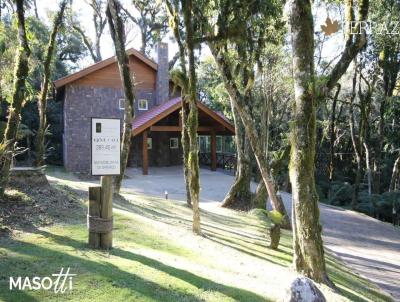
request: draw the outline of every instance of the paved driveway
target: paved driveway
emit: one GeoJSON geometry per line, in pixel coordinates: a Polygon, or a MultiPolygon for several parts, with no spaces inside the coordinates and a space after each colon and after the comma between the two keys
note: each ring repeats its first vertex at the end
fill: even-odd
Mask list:
{"type": "MultiPolygon", "coordinates": [[[[396,301],[400,301],[400,229],[396,229],[391,225],[355,212],[320,204],[325,247],[342,259],[351,267],[360,274],[369,279],[394,296],[396,301]]],[[[156,196],[164,196],[164,192],[168,191],[170,198],[184,200],[186,195],[181,167],[150,168],[148,176],[141,175],[141,170],[129,168],[126,174],[130,177],[123,181],[123,191],[134,191],[156,196]]],[[[221,202],[233,181],[233,176],[219,172],[215,172],[205,169],[201,169],[201,202],[221,202]]],[[[291,195],[287,193],[281,193],[289,212],[291,205],[291,195]]],[[[256,189],[256,184],[252,182],[252,190],[256,189]]]]}
{"type": "MultiPolygon", "coordinates": [[[[183,178],[183,172],[182,167],[178,166],[160,168],[152,167],[149,168],[149,175],[142,175],[141,169],[129,168],[125,174],[129,177],[123,181],[123,191],[134,191],[160,197],[163,197],[166,190],[168,192],[169,198],[179,200],[186,200],[186,190],[183,178]]],[[[208,169],[200,169],[200,196],[201,202],[218,202],[222,201],[232,184],[233,176],[227,172],[218,171],[214,172],[208,169]]],[[[252,184],[252,189],[255,190],[257,184],[252,184]]]]}

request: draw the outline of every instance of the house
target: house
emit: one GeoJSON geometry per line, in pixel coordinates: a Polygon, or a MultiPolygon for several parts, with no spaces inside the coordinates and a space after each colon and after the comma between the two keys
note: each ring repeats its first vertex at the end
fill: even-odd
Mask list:
{"type": "MultiPolygon", "coordinates": [[[[180,110],[182,105],[178,92],[169,78],[168,63],[168,44],[161,43],[156,47],[157,63],[147,57],[135,49],[127,50],[130,69],[135,79],[136,100],[135,105],[135,118],[133,122],[132,141],[128,162],[128,166],[142,167],[144,175],[148,173],[148,166],[163,166],[178,165],[182,163],[182,149],[180,141],[180,110]]],[[[65,168],[70,172],[90,173],[90,121],[92,117],[111,118],[120,118],[122,123],[124,112],[124,95],[120,78],[116,57],[112,57],[55,81],[56,97],[63,102],[63,160],[65,168]]],[[[199,134],[210,136],[211,147],[210,154],[211,168],[215,171],[217,164],[217,136],[230,136],[234,134],[234,127],[222,114],[213,111],[205,105],[198,101],[199,117],[199,134]]]]}

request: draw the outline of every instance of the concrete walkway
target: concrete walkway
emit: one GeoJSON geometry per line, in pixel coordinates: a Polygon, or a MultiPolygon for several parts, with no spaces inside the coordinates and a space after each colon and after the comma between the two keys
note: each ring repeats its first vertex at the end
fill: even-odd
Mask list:
{"type": "MultiPolygon", "coordinates": [[[[335,207],[328,206],[320,204],[325,247],[344,261],[356,272],[372,281],[385,291],[392,294],[396,301],[400,301],[400,229],[396,229],[389,224],[381,222],[365,215],[335,207]]],[[[150,168],[149,175],[143,176],[140,169],[128,169],[126,174],[129,178],[124,180],[122,190],[126,192],[133,191],[160,197],[164,196],[164,192],[168,190],[169,198],[180,200],[185,200],[186,193],[181,167],[169,167],[167,168],[150,168]]],[[[233,176],[218,171],[214,172],[206,169],[201,169],[201,202],[211,203],[221,202],[233,181],[233,176]]],[[[291,195],[287,193],[281,193],[288,211],[291,207],[291,195]]],[[[256,189],[256,184],[252,182],[252,190],[256,189]]]]}

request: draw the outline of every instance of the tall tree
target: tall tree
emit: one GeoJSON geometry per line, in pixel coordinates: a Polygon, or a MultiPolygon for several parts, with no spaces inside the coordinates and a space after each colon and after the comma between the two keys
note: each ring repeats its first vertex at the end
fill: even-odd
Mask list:
{"type": "Polygon", "coordinates": [[[49,86],[49,82],[51,77],[51,64],[55,51],[57,34],[59,29],[62,24],[64,13],[68,0],[63,0],[60,5],[59,11],[54,18],[53,25],[48,44],[45,59],[43,63],[43,67],[44,71],[41,90],[38,102],[39,120],[39,127],[37,132],[36,143],[36,156],[35,165],[40,166],[44,164],[45,146],[45,134],[47,126],[46,114],[47,104],[47,95],[49,86]]]}
{"type": "Polygon", "coordinates": [[[83,42],[89,51],[93,61],[98,62],[102,60],[101,49],[100,44],[102,35],[103,35],[105,27],[107,20],[104,15],[104,11],[105,1],[103,0],[92,0],[88,3],[92,9],[92,16],[93,24],[95,32],[95,38],[94,42],[88,37],[84,30],[79,23],[74,20],[71,21],[73,29],[80,34],[83,42]]]}
{"type": "Polygon", "coordinates": [[[132,3],[139,15],[137,17],[131,14],[127,9],[123,8],[124,11],[128,18],[136,25],[137,25],[140,31],[141,43],[140,51],[144,54],[149,55],[150,51],[154,46],[157,42],[161,41],[162,37],[165,35],[167,27],[166,21],[168,19],[163,5],[161,1],[147,0],[132,0],[132,3]]]}
{"type": "MultiPolygon", "coordinates": [[[[15,0],[16,6],[18,33],[19,46],[16,51],[16,62],[14,71],[13,90],[11,104],[9,110],[7,125],[3,140],[3,143],[6,143],[6,152],[12,152],[16,145],[16,141],[17,133],[20,122],[20,115],[26,91],[26,79],[29,69],[29,61],[30,51],[26,34],[24,10],[24,0],[15,0]]],[[[10,167],[12,158],[6,156],[0,164],[0,197],[3,197],[5,189],[8,184],[9,180],[10,167]]]]}
{"type": "Polygon", "coordinates": [[[187,115],[185,118],[185,109],[181,110],[184,123],[182,133],[182,140],[184,144],[188,143],[187,156],[183,163],[187,166],[187,174],[188,186],[193,213],[193,232],[196,234],[201,234],[199,199],[200,184],[199,181],[199,169],[198,146],[197,138],[198,118],[196,87],[195,56],[194,52],[195,44],[195,38],[193,14],[193,4],[192,0],[183,0],[177,1],[166,1],[167,8],[171,17],[171,26],[174,32],[175,37],[179,46],[181,68],[184,68],[185,56],[188,58],[187,77],[187,94],[185,98],[186,104],[183,104],[182,108],[188,108],[187,115]],[[180,36],[179,28],[180,20],[179,16],[182,16],[185,34],[184,38],[180,36]]]}
{"type": "Polygon", "coordinates": [[[183,152],[183,163],[184,177],[186,189],[186,199],[188,206],[192,206],[190,189],[189,178],[189,167],[188,163],[189,153],[189,138],[187,130],[188,101],[189,89],[188,84],[189,86],[186,64],[186,53],[183,40],[180,29],[181,24],[180,18],[178,14],[179,8],[177,1],[171,2],[166,0],[166,5],[170,20],[170,25],[172,28],[173,33],[179,49],[178,53],[179,55],[179,60],[180,70],[172,70],[171,75],[174,81],[181,89],[181,123],[182,127],[181,134],[181,141],[183,152]]]}
{"type": "Polygon", "coordinates": [[[233,101],[231,101],[235,130],[235,140],[237,160],[235,179],[224,199],[222,203],[222,207],[239,208],[249,208],[251,205],[251,193],[250,189],[251,175],[251,171],[250,148],[243,123],[233,101]]]}
{"type": "Polygon", "coordinates": [[[364,46],[366,42],[366,35],[359,22],[366,21],[368,12],[369,0],[358,1],[358,16],[356,25],[361,31],[359,35],[350,34],[355,21],[353,0],[346,0],[346,37],[345,48],[329,75],[317,80],[314,68],[314,30],[312,10],[312,4],[310,0],[291,0],[290,5],[290,21],[295,95],[292,112],[293,123],[292,127],[291,146],[290,178],[292,183],[293,205],[293,219],[294,263],[297,271],[302,273],[316,281],[332,284],[327,275],[325,266],[324,251],[319,220],[318,196],[315,189],[315,157],[316,135],[316,110],[318,101],[324,100],[328,94],[335,86],[357,54],[364,46]]]}
{"type": "Polygon", "coordinates": [[[120,175],[116,176],[115,181],[115,192],[119,193],[127,165],[129,152],[131,143],[132,129],[132,123],[134,116],[134,107],[135,91],[133,83],[132,75],[129,68],[129,59],[125,51],[124,38],[125,33],[124,26],[120,13],[121,7],[120,3],[116,0],[108,0],[108,3],[106,13],[110,30],[110,33],[114,43],[116,56],[117,58],[120,75],[123,86],[125,97],[125,107],[123,129],[121,148],[121,164],[120,175]]]}
{"type": "Polygon", "coordinates": [[[261,53],[267,40],[276,41],[282,36],[277,33],[283,24],[278,20],[283,6],[276,3],[266,3],[262,1],[256,1],[249,3],[240,3],[222,0],[215,6],[202,7],[197,9],[197,17],[202,21],[203,41],[206,41],[215,59],[224,81],[225,87],[241,119],[271,200],[272,206],[284,216],[284,227],[290,227],[290,221],[281,198],[276,193],[275,187],[271,178],[269,164],[266,158],[263,144],[259,139],[259,135],[254,118],[252,107],[254,103],[254,94],[252,90],[254,86],[256,66],[262,69],[260,59],[261,53]],[[277,28],[275,32],[268,31],[267,28],[277,28]]]}

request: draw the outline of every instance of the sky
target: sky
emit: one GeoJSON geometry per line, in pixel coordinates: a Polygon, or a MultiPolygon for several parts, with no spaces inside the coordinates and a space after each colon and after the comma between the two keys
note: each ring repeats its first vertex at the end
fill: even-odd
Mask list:
{"type": "MultiPolygon", "coordinates": [[[[92,18],[92,10],[87,0],[74,0],[72,3],[72,10],[76,13],[81,24],[87,35],[94,41],[94,28],[92,18]]],[[[59,1],[53,0],[36,0],[37,2],[39,18],[43,19],[47,24],[51,24],[48,16],[50,12],[58,11],[58,5],[59,1]]],[[[101,51],[103,59],[113,56],[115,52],[112,40],[108,30],[108,25],[106,28],[101,39],[101,51]]],[[[132,23],[126,25],[129,30],[127,37],[128,44],[126,46],[127,49],[132,47],[139,49],[141,44],[139,32],[137,28],[130,28],[132,23]]],[[[171,40],[171,36],[167,36],[162,41],[169,44],[169,56],[170,60],[178,50],[177,45],[171,40]]],[[[133,15],[136,16],[137,14],[133,7],[130,0],[120,0],[121,4],[133,15]]],[[[90,57],[79,63],[79,68],[85,67],[93,63],[90,57]]]]}
{"type": "MultiPolygon", "coordinates": [[[[94,36],[94,29],[92,19],[92,12],[87,0],[74,0],[72,3],[72,9],[77,15],[82,27],[92,40],[94,36]]],[[[340,20],[342,13],[333,6],[320,1],[315,1],[314,4],[315,31],[321,31],[321,26],[325,21],[328,16],[332,19],[340,20]]],[[[329,61],[339,54],[343,46],[343,32],[341,31],[326,38],[322,52],[322,57],[329,61]]],[[[53,12],[57,10],[59,1],[53,0],[37,0],[38,12],[40,18],[49,24],[51,23],[48,18],[49,12],[53,12]]],[[[114,47],[107,26],[101,40],[101,50],[103,59],[110,57],[114,55],[114,47]]],[[[139,33],[137,28],[132,28],[132,25],[126,27],[130,29],[128,35],[128,41],[127,48],[133,47],[139,50],[141,43],[139,33]]],[[[173,41],[170,33],[163,41],[169,43],[169,56],[171,59],[178,50],[177,45],[173,41]]],[[[137,15],[130,0],[120,0],[121,4],[133,15],[137,15]]],[[[78,69],[85,67],[93,63],[90,57],[78,63],[78,69]]],[[[201,56],[206,56],[210,55],[210,51],[206,48],[201,51],[201,56]]],[[[284,12],[287,14],[287,5],[284,12]]]]}

